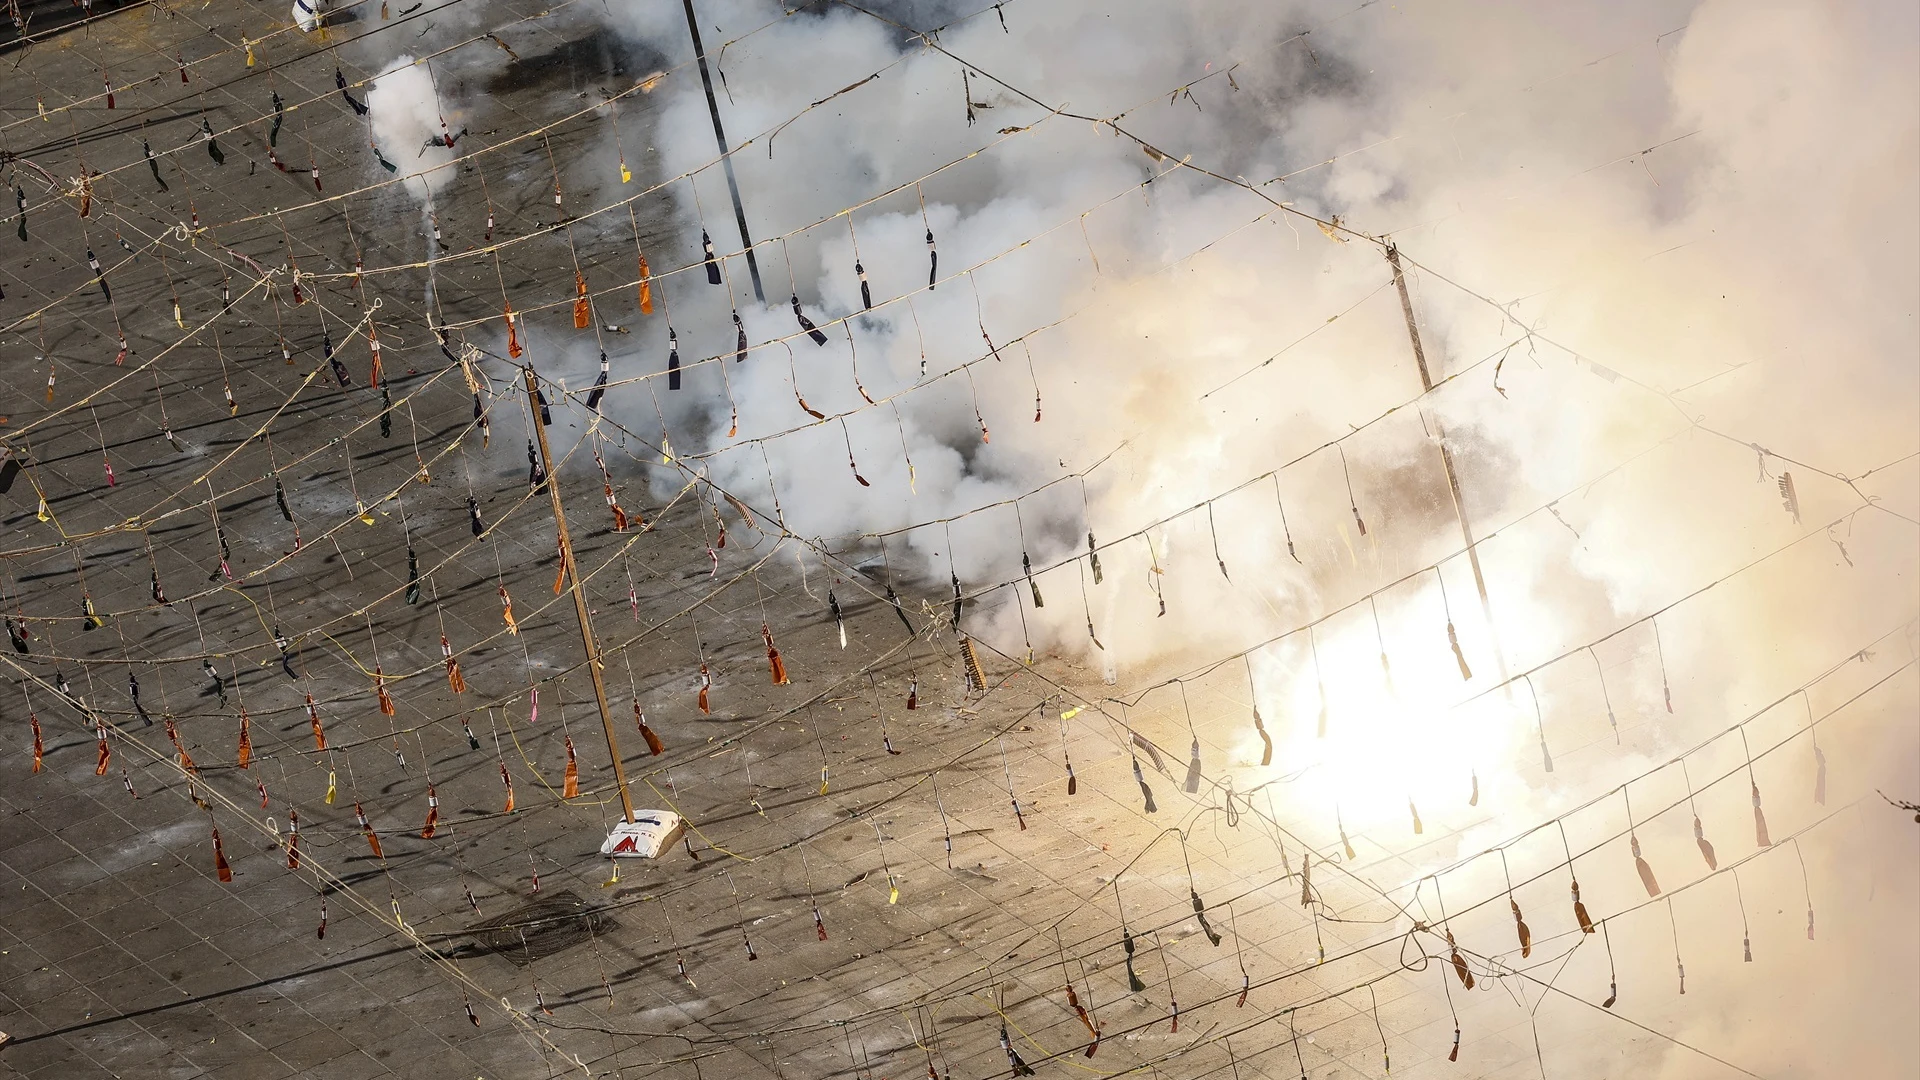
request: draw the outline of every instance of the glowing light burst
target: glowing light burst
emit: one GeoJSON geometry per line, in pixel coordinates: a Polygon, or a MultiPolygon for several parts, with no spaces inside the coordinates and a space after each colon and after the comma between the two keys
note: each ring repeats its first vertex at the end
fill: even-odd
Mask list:
{"type": "MultiPolygon", "coordinates": [[[[1276,743],[1272,765],[1254,766],[1245,786],[1273,782],[1276,802],[1303,820],[1332,826],[1336,812],[1350,838],[1373,830],[1394,851],[1413,846],[1416,809],[1426,838],[1434,838],[1453,824],[1491,813],[1491,797],[1524,781],[1515,773],[1516,754],[1526,753],[1536,738],[1511,709],[1458,711],[1450,707],[1466,693],[1492,681],[1490,671],[1463,685],[1453,657],[1433,625],[1390,622],[1383,617],[1382,634],[1389,643],[1387,667],[1371,620],[1330,630],[1316,629],[1311,647],[1303,633],[1255,656],[1253,666],[1257,700],[1276,743]],[[1417,639],[1422,633],[1435,641],[1431,649],[1394,648],[1391,642],[1417,639]],[[1477,777],[1479,812],[1468,810],[1477,777]]],[[[1235,732],[1231,755],[1236,762],[1258,762],[1263,746],[1245,718],[1215,718],[1216,731],[1230,724],[1235,732]]]]}

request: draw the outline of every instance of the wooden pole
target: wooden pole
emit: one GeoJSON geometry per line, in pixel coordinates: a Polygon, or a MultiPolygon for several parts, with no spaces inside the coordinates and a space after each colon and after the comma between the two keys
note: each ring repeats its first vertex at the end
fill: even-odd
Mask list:
{"type": "Polygon", "coordinates": [[[743,205],[709,69],[707,57],[699,31],[692,0],[683,0],[685,16],[693,46],[698,70],[701,77],[725,177],[728,185],[737,226],[741,239],[756,301],[765,303],[760,273],[744,213],[743,205]]]}
{"type": "MultiPolygon", "coordinates": [[[[1442,463],[1452,503],[1461,532],[1483,611],[1504,681],[1506,673],[1506,665],[1494,626],[1489,596],[1478,554],[1474,534],[1465,512],[1460,483],[1447,441],[1444,427],[1437,416],[1429,417],[1439,445],[1442,463]]],[[[1389,241],[1385,248],[1424,391],[1430,392],[1434,386],[1417,326],[1397,247],[1389,241]]]]}
{"type": "Polygon", "coordinates": [[[575,559],[558,486],[557,467],[551,455],[542,419],[538,390],[538,378],[532,366],[523,368],[531,416],[557,529],[558,540],[564,571],[569,581],[587,661],[587,665],[599,710],[626,821],[631,825],[635,817],[602,676],[600,655],[591,626],[589,613],[575,559]]]}

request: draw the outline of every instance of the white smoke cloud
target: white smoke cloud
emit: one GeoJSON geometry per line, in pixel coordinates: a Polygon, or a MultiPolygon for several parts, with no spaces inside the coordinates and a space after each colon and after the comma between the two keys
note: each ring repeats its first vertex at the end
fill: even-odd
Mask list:
{"type": "MultiPolygon", "coordinates": [[[[1343,436],[1266,481],[1102,553],[1098,587],[1074,563],[1040,574],[1041,608],[1024,586],[982,598],[968,629],[1009,652],[1057,650],[1135,686],[1290,629],[1413,574],[1376,598],[1259,654],[1250,665],[1277,764],[1260,771],[1244,671],[1217,674],[1195,707],[1245,786],[1277,777],[1288,819],[1405,846],[1411,800],[1434,832],[1461,836],[1405,858],[1420,868],[1503,840],[1661,762],[1784,693],[1915,614],[1913,526],[1868,508],[1748,572],[1744,566],[1867,498],[1902,514],[1919,512],[1920,79],[1911,6],[1870,3],[1818,13],[1793,3],[1373,6],[1332,14],[1306,5],[1007,5],[944,30],[940,46],[972,65],[963,98],[961,66],[844,8],[788,14],[770,0],[700,3],[717,89],[735,143],[830,99],[734,157],[768,305],[755,305],[740,257],[726,260],[727,289],[711,288],[697,269],[660,285],[685,360],[731,353],[737,309],[753,343],[794,333],[790,291],[814,322],[854,314],[858,258],[880,306],[828,330],[691,370],[681,393],[613,394],[608,407],[651,431],[655,398],[681,451],[702,451],[722,485],[756,498],[773,485],[792,531],[847,547],[859,535],[949,518],[1028,492],[1114,453],[1085,483],[890,540],[890,563],[972,587],[1130,535],[1343,436]],[[1334,241],[1258,197],[1173,164],[1190,159],[1321,217],[1394,236],[1437,378],[1489,359],[1423,402],[1398,302],[1375,246],[1334,241]],[[1449,706],[1725,576],[1726,583],[1663,616],[1462,710],[1449,706]],[[1447,430],[1489,585],[1486,624],[1439,463],[1435,432],[1447,430]],[[1171,160],[1034,99],[1120,122],[1171,160]],[[990,149],[849,215],[834,215],[1000,139],[990,149]],[[919,292],[930,228],[944,274],[978,268],[919,292]],[[1773,483],[1792,471],[1804,525],[1794,526],[1773,483]],[[1446,632],[1454,622],[1474,679],[1462,683],[1446,632]]],[[[1742,874],[1772,982],[1744,979],[1725,957],[1725,899],[1692,891],[1676,901],[1698,986],[1678,1007],[1665,994],[1634,1016],[1780,1075],[1912,1071],[1914,1048],[1888,1045],[1885,1024],[1919,1006],[1913,840],[1864,812],[1803,844],[1817,902],[1834,928],[1819,950],[1795,941],[1798,873],[1770,853],[1742,874]],[[1819,994],[1857,971],[1862,993],[1819,994]]],[[[1828,804],[1918,785],[1912,674],[1821,731],[1836,771],[1828,804]]],[[[661,178],[697,169],[715,156],[705,94],[690,64],[653,94],[646,121],[622,115],[625,158],[661,178]]],[[[670,189],[679,211],[680,259],[695,254],[703,226],[722,252],[738,246],[726,183],[717,168],[670,189]]],[[[619,5],[610,25],[667,66],[692,58],[681,10],[670,4],[619,5]]],[[[1797,743],[1755,765],[1777,833],[1808,825],[1805,752],[1797,743]]],[[[1623,985],[1653,985],[1673,969],[1667,941],[1638,921],[1617,941],[1623,985]]],[[[1580,868],[1596,910],[1616,910],[1639,888],[1626,855],[1609,849],[1580,868]]],[[[1682,881],[1693,841],[1678,812],[1641,827],[1654,861],[1682,881]]],[[[1584,1014],[1541,1013],[1591,1075],[1612,1029],[1584,1014]]],[[[570,164],[568,191],[629,194],[608,145],[570,164]]],[[[382,146],[439,130],[416,91],[375,122],[382,146]]],[[[1715,831],[1734,844],[1747,793],[1737,782],[1702,795],[1715,831]]],[[[1137,712],[1167,746],[1186,738],[1163,697],[1137,712]]],[[[1756,752],[1803,721],[1784,706],[1756,723],[1756,752]]],[[[924,27],[965,13],[942,4],[883,9],[924,27]]],[[[643,327],[638,363],[657,369],[665,320],[643,327]]],[[[1671,1050],[1670,1075],[1700,1075],[1701,1058],[1671,1050]]]]}
{"type": "MultiPolygon", "coordinates": [[[[1472,851],[1575,804],[1779,694],[1914,613],[1912,539],[1910,526],[1870,510],[1845,526],[1853,569],[1818,538],[1666,619],[1657,655],[1647,626],[1462,713],[1444,706],[1464,693],[1444,633],[1449,607],[1480,684],[1590,640],[1784,544],[1797,535],[1771,484],[1791,463],[1769,456],[1762,485],[1748,441],[1849,476],[1914,451],[1914,35],[1872,31],[1887,6],[1831,18],[1795,6],[1650,3],[1618,8],[1367,9],[1344,17],[1273,5],[1023,5],[946,30],[942,46],[1040,99],[1121,122],[1167,152],[1255,182],[1303,210],[1397,237],[1410,256],[1508,307],[1504,312],[1416,271],[1414,298],[1436,374],[1505,352],[1497,392],[1489,366],[1411,409],[1345,441],[1266,483],[1103,555],[1106,580],[1082,607],[1079,566],[1041,575],[1044,609],[1004,591],[972,615],[974,631],[1008,649],[1059,648],[1140,682],[1297,625],[1459,547],[1430,432],[1446,425],[1477,528],[1511,527],[1481,547],[1500,639],[1489,633],[1463,559],[1419,579],[1337,619],[1261,654],[1252,667],[1282,766],[1300,772],[1279,800],[1290,819],[1404,836],[1410,801],[1472,851]],[[1524,326],[1628,377],[1618,380],[1522,333],[1524,326]],[[1603,676],[1627,749],[1595,707],[1603,676]],[[1482,810],[1462,807],[1469,772],[1479,777],[1482,810]],[[1660,702],[1670,681],[1684,711],[1669,718],[1660,702]],[[1234,63],[1185,97],[1167,92],[1234,63]],[[1520,515],[1562,495],[1553,515],[1520,515]]],[[[765,491],[767,462],[794,531],[839,538],[947,517],[1016,496],[1126,445],[1085,487],[1073,484],[892,543],[889,558],[979,584],[1073,554],[1087,531],[1123,537],[1404,404],[1419,384],[1378,249],[1326,239],[1243,192],[1181,170],[1103,203],[1165,167],[1107,131],[1056,118],[983,77],[967,79],[981,124],[967,127],[958,67],[855,12],[795,16],[728,49],[726,116],[738,141],[874,70],[884,74],[735,156],[745,206],[761,239],[796,229],[983,145],[998,128],[1039,125],[920,186],[760,252],[771,311],[742,310],[753,341],[794,332],[778,301],[788,274],[816,322],[857,310],[854,235],[878,302],[923,284],[929,224],[945,267],[978,272],[851,323],[861,385],[876,398],[925,383],[883,407],[712,459],[723,484],[765,491]],[[1317,333],[1218,397],[1199,396],[1318,328],[1317,333]],[[983,326],[1001,358],[942,377],[985,351],[983,326]]],[[[829,415],[861,405],[843,331],[827,346],[770,347],[726,368],[742,438],[806,424],[793,389],[829,415]]],[[[1767,1034],[1728,1030],[1718,1008],[1671,1013],[1695,1041],[1815,1076],[1833,1050],[1792,1050],[1793,1024],[1767,1034]]],[[[664,175],[697,167],[714,153],[705,102],[690,71],[673,85],[654,134],[664,175]]],[[[722,353],[729,304],[699,282],[669,285],[685,349],[722,353]]],[[[1864,962],[1892,1007],[1920,1001],[1915,979],[1841,944],[1783,954],[1836,977],[1864,962]]],[[[1913,1061],[1873,1036],[1873,1009],[1821,1007],[1862,1065],[1913,1061]]],[[[725,185],[711,168],[675,194],[715,237],[733,247],[725,185]]],[[[1715,985],[1721,1008],[1812,1007],[1805,991],[1760,1002],[1718,961],[1695,958],[1696,985],[1715,985]]],[[[1872,722],[1838,738],[1864,758],[1891,738],[1901,765],[1864,771],[1912,787],[1914,738],[1872,722]]],[[[1823,523],[1861,504],[1845,485],[1798,469],[1804,520],[1823,523]]],[[[680,19],[643,5],[622,27],[676,61],[688,52],[680,19]]],[[[708,41],[725,40],[779,16],[772,3],[703,5],[708,41]]],[[[1240,767],[1258,760],[1258,741],[1224,699],[1203,724],[1240,767]]],[[[1780,804],[1804,803],[1804,749],[1764,759],[1780,804]]],[[[1662,819],[1644,830],[1670,872],[1682,876],[1688,826],[1662,819]]],[[[1623,855],[1583,874],[1612,908],[1631,901],[1623,855]]],[[[1777,859],[1745,873],[1774,908],[1796,908],[1777,859]]],[[[1885,899],[1854,911],[1882,921],[1872,951],[1917,956],[1911,925],[1887,939],[1885,899]]],[[[732,412],[703,372],[710,447],[726,447],[732,412]]],[[[1653,933],[1622,951],[1650,983],[1670,968],[1653,933]]],[[[1910,464],[1864,490],[1911,509],[1916,475],[1910,464]]],[[[1685,894],[1699,942],[1715,937],[1725,905],[1685,894]]],[[[1732,783],[1717,828],[1731,847],[1746,793],[1732,783]]],[[[1814,878],[1840,884],[1846,868],[1810,837],[1814,878]]],[[[1668,1071],[1698,1076],[1702,1059],[1674,1049],[1668,1071]]],[[[1883,895],[1914,896],[1910,857],[1883,895]]],[[[1569,1040],[1608,1034],[1564,1018],[1569,1040]]]]}
{"type": "Polygon", "coordinates": [[[447,187],[456,175],[454,150],[444,143],[450,133],[457,139],[461,129],[457,115],[447,115],[429,70],[407,54],[390,61],[368,88],[367,103],[377,153],[395,166],[409,194],[424,202],[447,187]]]}

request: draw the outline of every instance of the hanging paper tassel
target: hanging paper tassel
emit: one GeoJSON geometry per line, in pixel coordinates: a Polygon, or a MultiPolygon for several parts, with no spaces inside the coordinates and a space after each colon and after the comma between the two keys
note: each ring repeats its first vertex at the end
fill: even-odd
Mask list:
{"type": "Polygon", "coordinates": [[[639,311],[644,315],[650,315],[653,311],[652,288],[650,267],[644,254],[640,254],[638,258],[639,268],[639,279],[637,289],[637,298],[639,311]]]}
{"type": "MultiPolygon", "coordinates": [[[[215,139],[215,135],[208,119],[203,116],[202,125],[202,136],[206,143],[209,156],[217,166],[224,165],[224,154],[215,139]]],[[[317,186],[317,166],[316,168],[316,188],[317,186]]]]}
{"type": "Polygon", "coordinates": [[[910,679],[909,690],[906,703],[906,707],[909,711],[916,710],[918,706],[917,678],[910,679]]]}
{"type": "Polygon", "coordinates": [[[180,729],[173,725],[173,717],[167,717],[167,742],[173,743],[173,751],[179,755],[180,771],[191,776],[200,776],[200,771],[184,747],[180,745],[180,729]]]}
{"type": "Polygon", "coordinates": [[[589,409],[598,410],[599,405],[605,394],[610,374],[609,362],[606,353],[602,351],[600,357],[600,367],[599,372],[587,398],[586,404],[589,409]]]}
{"type": "Polygon", "coordinates": [[[929,291],[936,287],[937,264],[938,257],[933,233],[928,229],[925,237],[930,259],[928,285],[929,291]]]}
{"type": "Polygon", "coordinates": [[[1411,798],[1409,800],[1409,808],[1412,821],[1413,831],[1415,835],[1422,835],[1424,830],[1422,821],[1418,812],[1417,807],[1411,798]]]}
{"type": "Polygon", "coordinates": [[[1101,1031],[1094,1023],[1089,1013],[1080,1002],[1070,982],[1064,986],[1069,1004],[1088,1032],[1090,1039],[1090,1043],[1083,1055],[1091,1059],[1097,1052],[1101,1031]]]}
{"type": "Polygon", "coordinates": [[[420,599],[421,593],[417,556],[415,549],[409,545],[407,552],[408,575],[404,598],[405,602],[410,605],[417,605],[420,599]]]}
{"type": "Polygon", "coordinates": [[[576,299],[573,306],[574,325],[576,329],[585,329],[591,325],[591,306],[588,297],[588,287],[583,274],[576,270],[576,299]]]}
{"type": "Polygon", "coordinates": [[[337,795],[337,772],[329,769],[327,787],[324,799],[325,805],[334,805],[337,795]]]}
{"type": "Polygon", "coordinates": [[[1002,1023],[1000,1030],[1000,1045],[1007,1055],[1012,1069],[1012,1074],[1016,1077],[1032,1076],[1036,1075],[1035,1071],[1025,1062],[1013,1047],[1010,1041],[1006,1025],[1002,1023]]]}
{"type": "Polygon", "coordinates": [[[681,367],[677,344],[677,333],[669,326],[669,354],[667,366],[668,384],[669,390],[680,390],[682,385],[681,367]]]}
{"type": "Polygon", "coordinates": [[[16,652],[25,655],[30,655],[29,634],[24,622],[10,617],[6,621],[7,629],[12,645],[16,652]]]}
{"type": "Polygon", "coordinates": [[[771,680],[773,685],[787,685],[789,681],[787,672],[783,661],[773,641],[768,624],[763,623],[762,631],[770,667],[771,680]]]}
{"type": "Polygon", "coordinates": [[[324,897],[322,900],[320,918],[317,928],[316,933],[317,938],[324,939],[328,923],[328,907],[324,897]]]}
{"type": "Polygon", "coordinates": [[[698,706],[703,715],[710,714],[711,710],[709,706],[709,693],[712,683],[707,664],[702,663],[700,667],[698,686],[698,706]]]}
{"type": "Polygon", "coordinates": [[[1157,807],[1151,789],[1146,782],[1138,759],[1134,758],[1132,763],[1133,774],[1143,796],[1145,812],[1150,814],[1157,813],[1157,807]]]}
{"type": "MultiPolygon", "coordinates": [[[[1015,814],[1019,831],[1026,831],[1027,827],[1022,809],[1013,788],[1013,784],[1005,753],[1004,741],[1002,741],[1003,766],[1006,770],[1006,778],[1010,803],[1015,814]]],[[[892,752],[890,745],[888,744],[887,749],[892,752]]]]}
{"type": "Polygon", "coordinates": [[[1577,879],[1572,881],[1571,887],[1572,901],[1574,914],[1583,934],[1594,934],[1594,926],[1580,897],[1579,887],[1577,879]]]}
{"type": "Polygon", "coordinates": [[[93,274],[97,285],[106,301],[111,303],[112,299],[111,292],[107,282],[101,265],[91,248],[87,248],[87,262],[93,274]]]}
{"type": "Polygon", "coordinates": [[[828,342],[827,338],[803,312],[797,294],[793,294],[790,299],[793,312],[801,329],[809,335],[816,345],[825,346],[828,342]]]}
{"type": "Polygon", "coordinates": [[[1766,848],[1771,846],[1771,842],[1761,803],[1761,796],[1756,783],[1752,784],[1752,797],[1757,847],[1766,848]]]}
{"type": "Polygon", "coordinates": [[[1516,923],[1516,931],[1521,947],[1521,954],[1523,958],[1530,957],[1531,949],[1531,933],[1523,918],[1521,910],[1515,900],[1510,895],[1509,900],[1511,909],[1516,923]]]}
{"type": "Polygon", "coordinates": [[[329,334],[323,331],[323,357],[328,361],[340,387],[345,388],[351,386],[351,376],[341,359],[335,355],[329,334]]]}
{"type": "Polygon", "coordinates": [[[508,353],[511,358],[517,359],[523,355],[523,350],[519,342],[515,326],[516,319],[510,304],[506,303],[504,310],[504,316],[508,339],[508,353]]]}
{"type": "Polygon", "coordinates": [[[212,829],[212,837],[215,868],[218,881],[225,883],[231,883],[233,879],[232,869],[224,854],[223,846],[217,827],[212,829]]]}
{"type": "Polygon", "coordinates": [[[478,750],[481,745],[471,728],[468,718],[463,716],[461,720],[463,731],[467,738],[471,749],[478,750]]]}
{"type": "Polygon", "coordinates": [[[340,68],[336,66],[335,80],[336,86],[342,97],[358,116],[364,116],[368,114],[369,110],[366,104],[352,97],[348,90],[348,83],[340,68]]]}
{"type": "Polygon", "coordinates": [[[44,753],[44,746],[41,728],[36,714],[30,712],[30,722],[33,740],[33,759],[31,772],[36,774],[42,770],[42,761],[44,753]]]}
{"type": "Polygon", "coordinates": [[[96,769],[96,775],[105,776],[108,770],[111,754],[107,736],[107,731],[104,720],[96,720],[96,733],[98,744],[98,753],[96,769]]]}
{"type": "Polygon", "coordinates": [[[441,646],[443,654],[443,661],[451,691],[457,694],[466,692],[466,684],[448,638],[444,633],[441,637],[441,646]]]}
{"type": "Polygon", "coordinates": [[[1636,835],[1630,835],[1630,846],[1639,876],[1650,898],[1657,897],[1661,891],[1650,865],[1642,856],[1641,847],[1636,835]]]}
{"type": "Polygon", "coordinates": [[[737,310],[733,310],[732,315],[733,321],[736,328],[736,353],[735,357],[736,363],[745,361],[748,350],[748,343],[744,325],[737,310]]]}
{"type": "Polygon", "coordinates": [[[1190,885],[1190,895],[1192,907],[1196,918],[1205,934],[1211,942],[1214,947],[1219,947],[1222,943],[1223,938],[1211,926],[1206,916],[1204,904],[1196,891],[1190,885]]]}
{"type": "Polygon", "coordinates": [[[381,714],[387,716],[394,716],[396,711],[390,695],[384,685],[384,678],[380,668],[376,667],[375,671],[376,693],[381,714]]]}
{"type": "Polygon", "coordinates": [[[1124,962],[1131,992],[1137,993],[1144,992],[1147,988],[1146,984],[1137,975],[1133,963],[1136,947],[1133,936],[1123,926],[1123,947],[1125,958],[1124,962]]]}
{"type": "Polygon", "coordinates": [[[468,499],[468,508],[472,535],[478,537],[484,533],[485,527],[481,517],[476,499],[470,495],[468,499]]]}
{"type": "Polygon", "coordinates": [[[1824,753],[1816,744],[1813,748],[1815,758],[1816,772],[1813,797],[1816,804],[1824,806],[1826,801],[1826,776],[1827,772],[1826,759],[1824,753]]]}
{"type": "Polygon", "coordinates": [[[847,646],[847,636],[841,608],[833,591],[829,587],[828,600],[830,614],[835,624],[838,634],[839,646],[843,651],[847,646]]]}
{"type": "Polygon", "coordinates": [[[1717,869],[1717,860],[1714,848],[1704,835],[1703,824],[1696,813],[1693,819],[1693,829],[1696,840],[1703,857],[1711,872],[1717,869]]]}
{"type": "Polygon", "coordinates": [[[1200,756],[1200,745],[1196,736],[1191,743],[1189,764],[1183,785],[1183,790],[1190,794],[1198,792],[1202,778],[1202,764],[1200,756]]]}
{"type": "Polygon", "coordinates": [[[365,816],[360,803],[355,802],[355,816],[357,823],[368,842],[373,855],[377,858],[385,858],[379,839],[365,816]]]}
{"type": "Polygon", "coordinates": [[[860,288],[863,308],[868,310],[872,308],[870,289],[866,273],[862,264],[856,259],[855,269],[860,288]]]}
{"type": "Polygon", "coordinates": [[[648,724],[644,713],[636,700],[633,705],[635,719],[638,730],[648,748],[650,755],[659,756],[664,753],[664,745],[660,737],[648,724]]]}
{"type": "Polygon", "coordinates": [[[91,597],[83,595],[83,630],[97,629],[104,625],[103,621],[98,615],[91,597]]]}
{"type": "Polygon", "coordinates": [[[530,713],[528,721],[530,725],[538,723],[538,691],[536,686],[530,689],[530,713]]]}
{"type": "Polygon", "coordinates": [[[566,736],[563,741],[567,759],[564,774],[562,798],[567,799],[576,798],[579,794],[579,777],[577,759],[574,746],[571,741],[570,736],[566,736]]]}
{"type": "Polygon", "coordinates": [[[1252,708],[1253,720],[1256,731],[1263,743],[1263,751],[1261,761],[1262,766],[1271,765],[1273,754],[1273,741],[1265,726],[1255,701],[1252,708]]]}
{"type": "Polygon", "coordinates": [[[156,183],[162,192],[170,190],[160,172],[158,158],[151,149],[150,145],[143,138],[143,153],[150,167],[151,172],[156,183]]]}
{"type": "Polygon", "coordinates": [[[503,761],[499,766],[506,794],[506,800],[502,813],[511,814],[515,812],[515,797],[511,777],[503,761]]]}
{"type": "Polygon", "coordinates": [[[287,841],[287,868],[294,870],[299,869],[299,835],[297,810],[289,809],[289,827],[287,841]]]}
{"type": "Polygon", "coordinates": [[[1475,984],[1475,979],[1464,958],[1458,949],[1451,931],[1446,931],[1446,937],[1451,953],[1451,963],[1457,977],[1465,989],[1472,990],[1475,984]]]}
{"type": "Polygon", "coordinates": [[[325,751],[327,747],[326,739],[319,714],[313,698],[311,694],[305,694],[305,706],[310,722],[311,732],[314,739],[316,751],[325,751]]]}
{"type": "Polygon", "coordinates": [[[1302,907],[1309,906],[1313,901],[1310,871],[1311,867],[1311,852],[1302,854],[1301,878],[1302,888],[1300,903],[1302,907]]]}
{"type": "Polygon", "coordinates": [[[722,285],[722,278],[720,268],[716,258],[713,243],[708,233],[702,229],[701,240],[707,278],[710,285],[722,285]]]}
{"type": "Polygon", "coordinates": [[[1472,673],[1459,643],[1455,627],[1449,618],[1446,626],[1449,643],[1456,660],[1463,681],[1471,680],[1472,673]]]}
{"type": "Polygon", "coordinates": [[[1022,555],[1023,572],[1029,585],[1034,605],[1036,609],[1044,608],[1044,601],[1041,593],[1034,578],[1028,553],[1023,550],[1022,555]]]}
{"type": "Polygon", "coordinates": [[[526,445],[526,454],[529,465],[528,483],[530,491],[537,492],[546,479],[545,469],[532,439],[528,439],[526,445]]]}
{"type": "Polygon", "coordinates": [[[236,755],[237,768],[246,769],[250,767],[252,752],[250,733],[250,718],[243,707],[240,711],[240,729],[236,755]]]}

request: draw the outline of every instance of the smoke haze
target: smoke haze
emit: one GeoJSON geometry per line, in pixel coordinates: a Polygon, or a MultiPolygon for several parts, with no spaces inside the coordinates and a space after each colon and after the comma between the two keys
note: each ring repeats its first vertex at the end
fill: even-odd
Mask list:
{"type": "MultiPolygon", "coordinates": [[[[635,431],[660,430],[726,489],[779,503],[788,530],[938,587],[1018,582],[973,600],[966,628],[1007,655],[1063,653],[1125,693],[1315,623],[1195,683],[1191,699],[1212,772],[1231,767],[1241,790],[1277,778],[1276,805],[1310,832],[1379,836],[1379,884],[1392,887],[1570,811],[1770,704],[1747,731],[1632,786],[1636,829],[1663,881],[1689,882],[1699,865],[1687,810],[1645,817],[1698,791],[1697,811],[1730,859],[1751,852],[1748,754],[1776,841],[1837,815],[1787,850],[1784,842],[1740,871],[1621,918],[1611,933],[1623,1015],[1767,1076],[1911,1075],[1920,1065],[1910,1023],[1920,1008],[1919,852],[1912,823],[1873,794],[1920,791],[1914,659],[1920,268],[1920,18],[1911,4],[1382,5],[1050,3],[878,5],[886,20],[942,30],[937,52],[869,13],[829,5],[787,15],[772,0],[703,0],[700,28],[712,58],[735,167],[767,302],[755,303],[680,5],[621,3],[598,14],[626,54],[626,80],[672,71],[645,99],[601,110],[607,135],[561,164],[569,198],[599,206],[671,177],[672,237],[652,258],[663,312],[609,350],[617,379],[662,369],[669,322],[692,369],[678,394],[653,379],[609,394],[607,409],[635,431]],[[1334,234],[1184,160],[1308,214],[1400,245],[1435,390],[1425,396],[1380,247],[1334,234]],[[1439,456],[1443,431],[1487,585],[1483,609],[1439,456]],[[1832,769],[1825,806],[1813,805],[1808,718],[1832,769]],[[703,227],[724,258],[725,288],[709,287],[697,262],[703,227]],[[1626,631],[1502,691],[1488,688],[1624,626],[1626,631]],[[1275,765],[1261,768],[1249,699],[1274,731],[1275,765]],[[827,335],[824,347],[797,334],[789,295],[827,335]],[[1445,842],[1413,847],[1407,802],[1445,842]],[[1102,545],[1103,584],[1086,575],[1088,531],[1102,545]],[[1673,994],[1676,940],[1688,967],[1687,997],[1673,994]],[[1138,141],[1049,109],[1114,120],[1138,141]],[[735,364],[733,311],[755,347],[735,364]],[[1750,968],[1730,927],[1743,919],[1754,944],[1750,968]],[[928,290],[928,231],[938,247],[938,285],[928,290]],[[864,314],[855,262],[865,268],[875,307],[864,314]],[[1776,485],[1791,472],[1797,516],[1776,485]]],[[[1674,1078],[1736,1073],[1537,987],[1528,994],[1551,1075],[1611,1075],[1630,1052],[1674,1078]]],[[[424,71],[399,57],[371,95],[376,136],[407,173],[444,162],[424,71]]],[[[1644,901],[1623,840],[1576,861],[1589,907],[1611,913],[1644,901]]],[[[1159,690],[1133,716],[1163,747],[1187,745],[1179,699],[1159,690]]],[[[1575,853],[1629,826],[1617,795],[1568,820],[1575,853]]],[[[1547,872],[1569,849],[1548,829],[1508,852],[1515,880],[1547,872]]],[[[1563,976],[1586,999],[1608,981],[1606,955],[1582,949],[1563,976]]],[[[1464,897],[1501,894],[1501,868],[1482,860],[1447,885],[1464,897]]],[[[1563,871],[1518,894],[1531,911],[1566,907],[1563,871]]],[[[1513,1076],[1538,1072],[1525,1024],[1509,1031],[1513,1076]]],[[[627,222],[595,220],[578,243],[632,244],[627,222]]],[[[585,385],[599,357],[582,345],[565,358],[568,385],[585,385]]],[[[1483,911],[1489,936],[1512,929],[1496,904],[1483,911]]]]}

